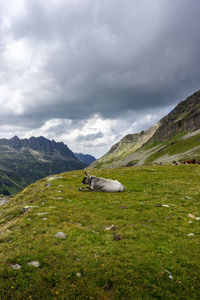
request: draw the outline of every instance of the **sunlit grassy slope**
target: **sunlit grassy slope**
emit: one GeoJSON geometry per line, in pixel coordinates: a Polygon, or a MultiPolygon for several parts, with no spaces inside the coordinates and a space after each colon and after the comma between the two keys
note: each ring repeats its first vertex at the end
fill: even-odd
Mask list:
{"type": "Polygon", "coordinates": [[[200,160],[200,134],[198,129],[195,135],[187,136],[188,132],[181,132],[167,141],[165,142],[154,141],[146,144],[134,152],[127,152],[127,155],[122,157],[116,157],[115,159],[106,161],[102,159],[97,160],[90,165],[90,168],[112,168],[125,166],[158,164],[162,162],[167,164],[171,163],[175,160],[179,160],[180,162],[184,162],[185,160],[192,159],[200,160]]]}
{"type": "Polygon", "coordinates": [[[1,226],[0,245],[0,299],[150,299],[200,299],[200,222],[198,218],[200,214],[200,166],[185,165],[176,167],[170,166],[140,167],[105,170],[94,170],[94,175],[116,179],[123,183],[126,188],[125,192],[113,194],[94,192],[78,192],[83,175],[83,171],[76,171],[60,174],[56,180],[49,181],[45,178],[29,186],[6,204],[0,208],[0,222],[1,226]],[[67,239],[59,239],[54,236],[58,232],[64,232],[67,239]],[[40,268],[35,268],[27,264],[32,261],[40,262],[40,268]],[[21,212],[24,206],[34,206],[26,212],[21,212]],[[22,267],[16,270],[12,269],[12,264],[18,264],[22,267]],[[107,227],[114,225],[112,230],[107,227]]]}

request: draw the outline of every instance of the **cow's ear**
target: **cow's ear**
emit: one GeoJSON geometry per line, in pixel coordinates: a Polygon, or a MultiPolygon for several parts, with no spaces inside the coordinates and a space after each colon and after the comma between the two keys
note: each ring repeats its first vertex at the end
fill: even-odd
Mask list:
{"type": "Polygon", "coordinates": [[[85,172],[86,176],[89,178],[90,178],[90,174],[87,172],[85,172]]]}

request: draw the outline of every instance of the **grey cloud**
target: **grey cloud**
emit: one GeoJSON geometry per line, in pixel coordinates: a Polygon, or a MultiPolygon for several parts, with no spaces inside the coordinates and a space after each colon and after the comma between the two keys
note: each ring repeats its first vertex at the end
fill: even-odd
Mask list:
{"type": "MultiPolygon", "coordinates": [[[[100,132],[93,134],[81,135],[77,136],[76,139],[78,142],[83,142],[83,141],[87,142],[97,140],[95,139],[102,138],[104,136],[102,132],[100,132]]],[[[93,146],[94,148],[94,145],[93,146]]]]}
{"type": "MultiPolygon", "coordinates": [[[[11,116],[9,112],[2,117],[2,122],[25,124],[33,128],[43,123],[50,118],[69,118],[74,120],[85,119],[96,113],[108,118],[117,118],[131,111],[143,111],[174,105],[199,88],[200,76],[199,61],[200,46],[199,15],[200,3],[196,0],[189,1],[185,0],[148,1],[144,0],[138,1],[126,0],[96,1],[92,0],[80,1],[64,1],[48,3],[40,0],[26,0],[24,7],[26,12],[14,16],[11,21],[11,25],[7,30],[7,35],[14,39],[25,41],[33,50],[35,57],[32,64],[37,68],[37,74],[34,78],[23,76],[20,91],[25,100],[23,104],[24,110],[20,115],[11,116]],[[32,81],[37,88],[31,88],[32,81]]],[[[11,73],[10,78],[10,90],[14,85],[14,81],[22,75],[11,73]]],[[[3,73],[12,72],[3,65],[3,73]]]]}

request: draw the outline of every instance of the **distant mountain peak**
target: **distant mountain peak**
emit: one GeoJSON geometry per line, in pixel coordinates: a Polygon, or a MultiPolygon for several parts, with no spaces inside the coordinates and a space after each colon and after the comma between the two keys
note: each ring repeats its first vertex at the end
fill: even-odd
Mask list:
{"type": "Polygon", "coordinates": [[[18,140],[16,141],[20,140],[18,136],[17,135],[13,136],[10,140],[18,140]]]}

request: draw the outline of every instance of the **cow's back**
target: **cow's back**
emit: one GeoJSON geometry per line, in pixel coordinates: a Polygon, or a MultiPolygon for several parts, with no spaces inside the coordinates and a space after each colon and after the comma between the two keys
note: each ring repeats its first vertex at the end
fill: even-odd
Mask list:
{"type": "Polygon", "coordinates": [[[92,180],[92,185],[91,185],[94,190],[105,192],[120,192],[124,191],[125,188],[124,187],[121,183],[116,180],[107,179],[103,178],[102,178],[97,177],[92,180]]]}

